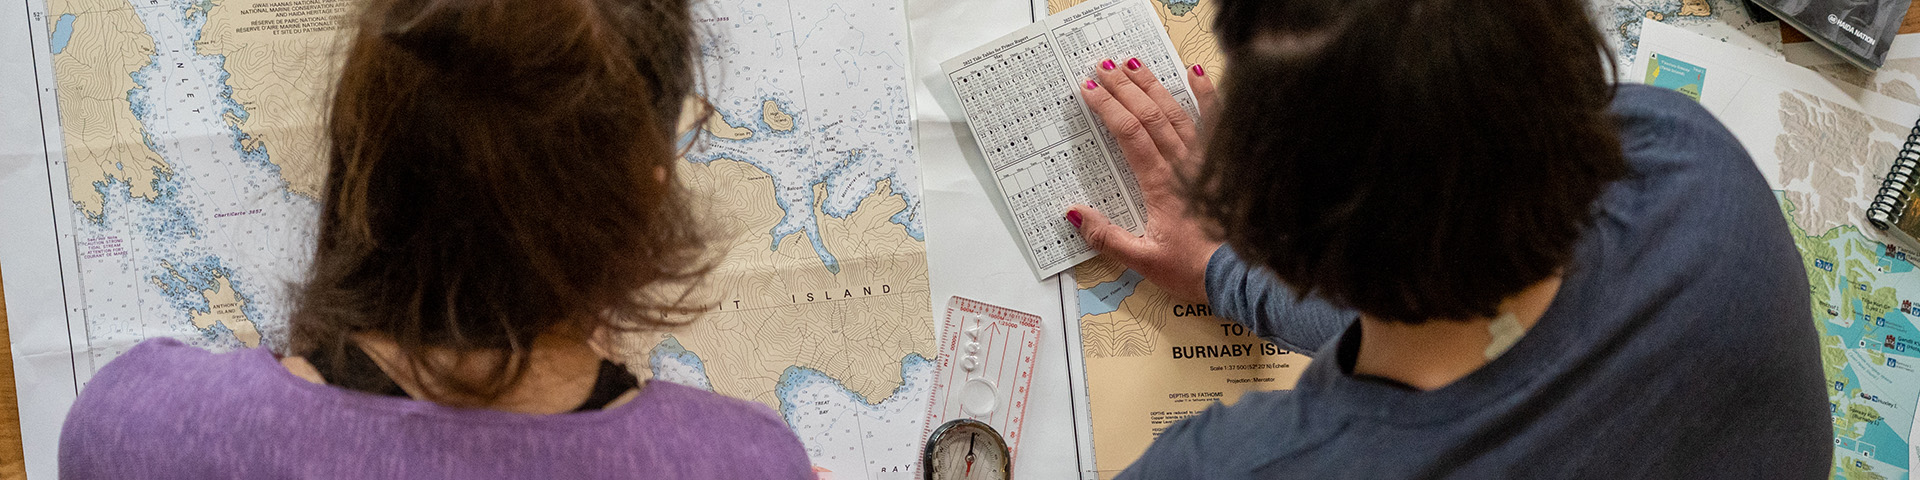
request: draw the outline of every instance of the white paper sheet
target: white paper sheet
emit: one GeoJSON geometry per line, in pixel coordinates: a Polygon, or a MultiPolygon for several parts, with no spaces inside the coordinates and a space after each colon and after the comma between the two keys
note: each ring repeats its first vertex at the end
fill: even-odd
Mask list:
{"type": "Polygon", "coordinates": [[[1091,77],[1101,61],[1137,58],[1156,73],[1178,102],[1197,117],[1196,104],[1185,80],[1185,69],[1153,6],[1145,0],[1103,0],[1086,2],[949,60],[941,65],[962,104],[1003,201],[1039,277],[1051,276],[1098,255],[1063,217],[1068,208],[1080,204],[1091,205],[1128,230],[1141,234],[1147,220],[1144,197],[1117,143],[1080,99],[1079,85],[1091,77]]]}
{"type": "MultiPolygon", "coordinates": [[[[1656,22],[1645,22],[1638,55],[1624,79],[1644,81],[1656,54],[1669,69],[1681,63],[1690,76],[1700,71],[1699,100],[1737,138],[1786,206],[1788,219],[1803,236],[1796,237],[1809,261],[1815,321],[1825,325],[1828,371],[1845,372],[1829,393],[1836,424],[1848,423],[1850,412],[1873,411],[1875,426],[1861,425],[1834,437],[1834,463],[1888,478],[1908,478],[1908,468],[1920,465],[1920,456],[1911,454],[1912,434],[1920,429],[1913,402],[1920,397],[1920,377],[1907,362],[1913,358],[1902,345],[1913,332],[1913,317],[1899,314],[1907,308],[1890,304],[1882,314],[1849,297],[1855,288],[1891,298],[1907,298],[1920,290],[1920,274],[1898,269],[1909,260],[1891,260],[1887,235],[1866,225],[1864,211],[1916,119],[1920,119],[1920,106],[1839,79],[1833,70],[1811,70],[1656,22]],[[1825,316],[1818,313],[1824,303],[1831,308],[1825,316]],[[1910,463],[1894,464],[1902,456],[1910,463]]],[[[1788,60],[1807,61],[1805,47],[1788,46],[1788,60]]],[[[1884,81],[1865,82],[1885,92],[1884,81]]],[[[1899,50],[1912,39],[1901,39],[1892,48],[1899,50]]],[[[1847,64],[1840,69],[1866,75],[1847,64]]]]}
{"type": "Polygon", "coordinates": [[[1078,344],[1068,343],[1066,318],[1077,315],[1061,298],[1061,277],[1036,280],[1006,217],[999,214],[998,195],[992,190],[990,173],[972,139],[961,108],[938,63],[1035,21],[1032,4],[1025,0],[912,0],[908,1],[914,70],[916,128],[923,171],[931,289],[937,306],[957,294],[1041,316],[1043,328],[1019,463],[1015,464],[1015,478],[1054,479],[1083,478],[1078,460],[1073,400],[1068,384],[1081,381],[1067,369],[1067,355],[1078,352],[1078,344]]]}
{"type": "Polygon", "coordinates": [[[1831,80],[1852,85],[1910,103],[1920,104],[1920,34],[1897,35],[1889,48],[1883,66],[1877,70],[1869,71],[1857,67],[1838,55],[1814,42],[1803,42],[1784,45],[1784,55],[1788,61],[1815,71],[1831,80]]]}
{"type": "MultiPolygon", "coordinates": [[[[1045,320],[1021,459],[1014,472],[1018,478],[1080,478],[1073,410],[1066,356],[1078,346],[1067,343],[1065,318],[1069,315],[1058,279],[1036,280],[988,186],[991,177],[971,139],[958,103],[936,63],[1033,22],[1035,5],[1027,0],[911,0],[906,2],[911,22],[916,132],[921,145],[932,291],[937,306],[953,295],[964,295],[1040,315],[1045,320]]],[[[0,227],[0,266],[3,270],[29,478],[55,478],[59,428],[77,391],[64,302],[60,246],[74,243],[54,241],[55,210],[69,204],[63,181],[48,182],[47,175],[61,171],[58,129],[42,129],[42,118],[55,119],[44,21],[11,21],[0,33],[0,92],[11,92],[0,98],[0,227]]],[[[0,19],[29,19],[28,5],[39,11],[42,1],[0,2],[0,19]]]]}
{"type": "Polygon", "coordinates": [[[0,278],[4,278],[9,337],[18,395],[24,454],[29,478],[56,478],[58,437],[68,407],[77,395],[74,361],[68,350],[69,336],[63,290],[70,287],[71,275],[64,275],[60,260],[63,246],[69,251],[73,242],[55,241],[55,211],[66,203],[65,181],[49,182],[49,174],[64,173],[58,149],[50,153],[49,146],[57,146],[60,139],[41,128],[43,119],[56,119],[45,22],[27,20],[44,17],[43,3],[35,1],[1,3],[0,49],[0,97],[0,278]]]}

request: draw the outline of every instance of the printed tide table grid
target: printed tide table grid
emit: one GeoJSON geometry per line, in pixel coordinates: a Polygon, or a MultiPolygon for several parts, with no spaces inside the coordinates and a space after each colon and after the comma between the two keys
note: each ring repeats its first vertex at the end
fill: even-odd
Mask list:
{"type": "MultiPolygon", "coordinates": [[[[14,377],[14,371],[10,345],[0,344],[0,480],[7,480],[25,478],[14,377]]],[[[1075,154],[1089,146],[1077,143],[1074,149],[1056,152],[1054,156],[1062,161],[1083,161],[1087,155],[1098,156],[1098,154],[1075,154]]],[[[1063,111],[1076,109],[1077,105],[1035,105],[1043,111],[1032,112],[1036,116],[1066,116],[1063,111]]],[[[8,329],[5,297],[0,295],[0,337],[6,336],[8,329]]],[[[1917,12],[1910,12],[1908,21],[1901,28],[1900,33],[1920,33],[1920,22],[1913,21],[1917,12]]],[[[1786,31],[1782,34],[1791,41],[1804,37],[1793,31],[1786,31]]],[[[1062,129],[1077,131],[1086,128],[1078,124],[1062,129]]],[[[1019,156],[1029,155],[1033,152],[1008,153],[1019,156]]],[[[5,279],[0,277],[0,288],[4,285],[5,279]]],[[[1035,121],[1035,123],[1051,123],[1046,121],[1035,121]]]]}

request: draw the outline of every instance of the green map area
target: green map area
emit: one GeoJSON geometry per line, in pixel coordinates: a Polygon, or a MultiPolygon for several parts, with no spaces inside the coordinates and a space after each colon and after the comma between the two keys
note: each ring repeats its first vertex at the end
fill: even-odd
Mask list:
{"type": "Polygon", "coordinates": [[[1696,101],[1701,99],[1702,88],[1705,83],[1705,69],[1669,56],[1654,54],[1645,79],[1646,83],[1658,87],[1672,89],[1688,96],[1696,101]]]}
{"type": "Polygon", "coordinates": [[[1809,277],[1812,313],[1819,335],[1835,437],[1834,478],[1859,479],[1907,478],[1908,454],[1915,402],[1920,399],[1920,378],[1914,367],[1920,364],[1920,330],[1913,321],[1920,316],[1920,308],[1899,293],[1920,291],[1920,276],[1905,253],[1868,238],[1852,226],[1835,228],[1817,235],[1806,233],[1794,219],[1796,208],[1790,201],[1781,201],[1809,277]]]}

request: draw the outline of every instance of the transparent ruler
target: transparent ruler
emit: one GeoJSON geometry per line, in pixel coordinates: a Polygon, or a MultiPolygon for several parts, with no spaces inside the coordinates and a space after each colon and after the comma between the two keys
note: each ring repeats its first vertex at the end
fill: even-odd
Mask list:
{"type": "Polygon", "coordinates": [[[956,296],[950,300],[943,323],[940,351],[934,373],[933,396],[924,425],[923,439],[947,421],[966,418],[987,423],[1000,433],[1017,456],[1040,333],[1040,317],[956,296]]]}

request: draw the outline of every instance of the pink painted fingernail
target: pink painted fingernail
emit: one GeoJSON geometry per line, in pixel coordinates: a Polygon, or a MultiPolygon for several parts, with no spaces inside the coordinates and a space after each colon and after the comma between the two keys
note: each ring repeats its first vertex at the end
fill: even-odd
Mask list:
{"type": "Polygon", "coordinates": [[[1110,59],[1103,61],[1101,65],[1104,70],[1110,71],[1115,69],[1116,65],[1114,61],[1110,59]]]}
{"type": "Polygon", "coordinates": [[[1100,86],[1093,80],[1087,80],[1084,86],[1084,88],[1090,91],[1098,88],[1100,86]]]}
{"type": "Polygon", "coordinates": [[[1074,210],[1071,210],[1066,213],[1066,218],[1070,224],[1076,228],[1080,228],[1083,220],[1079,212],[1074,210]]]}
{"type": "Polygon", "coordinates": [[[1195,64],[1192,68],[1193,73],[1197,76],[1207,76],[1203,65],[1195,64]]]}
{"type": "Polygon", "coordinates": [[[1138,70],[1141,68],[1142,64],[1136,57],[1127,61],[1126,64],[1129,70],[1138,70]]]}

